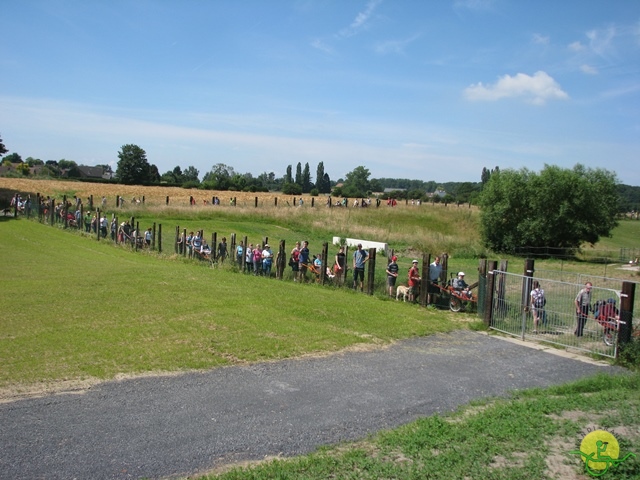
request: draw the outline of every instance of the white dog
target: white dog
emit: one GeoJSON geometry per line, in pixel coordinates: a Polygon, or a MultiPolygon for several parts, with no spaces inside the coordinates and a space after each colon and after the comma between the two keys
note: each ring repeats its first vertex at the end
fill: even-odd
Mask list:
{"type": "Polygon", "coordinates": [[[401,296],[403,297],[403,301],[405,301],[406,302],[409,297],[410,293],[410,287],[401,285],[397,287],[396,296],[396,300],[399,300],[401,296]]]}

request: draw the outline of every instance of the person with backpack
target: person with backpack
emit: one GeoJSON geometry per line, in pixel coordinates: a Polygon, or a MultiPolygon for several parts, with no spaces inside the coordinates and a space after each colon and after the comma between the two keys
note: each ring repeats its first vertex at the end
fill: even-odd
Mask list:
{"type": "Polygon", "coordinates": [[[533,280],[533,289],[530,294],[531,303],[531,307],[533,316],[534,328],[533,333],[536,334],[538,333],[538,328],[540,323],[546,323],[546,313],[544,309],[546,302],[544,291],[537,280],[533,280]]]}

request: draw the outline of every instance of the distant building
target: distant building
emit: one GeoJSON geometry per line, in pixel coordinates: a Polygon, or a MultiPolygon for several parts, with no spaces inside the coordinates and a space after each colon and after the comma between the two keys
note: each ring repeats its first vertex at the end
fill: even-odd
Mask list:
{"type": "Polygon", "coordinates": [[[435,196],[437,196],[441,198],[444,198],[447,194],[447,192],[441,189],[439,189],[432,193],[430,193],[428,194],[429,198],[431,198],[435,196]]]}
{"type": "Polygon", "coordinates": [[[393,192],[396,191],[401,191],[403,192],[407,190],[406,188],[396,188],[393,187],[389,188],[385,188],[383,192],[384,194],[388,194],[393,192]]]}
{"type": "Polygon", "coordinates": [[[104,169],[103,167],[87,166],[82,165],[78,167],[82,178],[104,179],[108,180],[112,178],[112,174],[104,169]]]}

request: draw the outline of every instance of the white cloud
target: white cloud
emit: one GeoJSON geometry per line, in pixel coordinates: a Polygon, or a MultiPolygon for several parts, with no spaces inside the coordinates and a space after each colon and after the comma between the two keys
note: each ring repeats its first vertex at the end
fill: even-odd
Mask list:
{"type": "Polygon", "coordinates": [[[374,50],[378,53],[383,55],[392,53],[395,54],[404,55],[406,47],[412,43],[421,36],[417,34],[406,39],[398,40],[392,40],[384,42],[380,42],[375,45],[374,50]]]}
{"type": "Polygon", "coordinates": [[[519,73],[514,76],[507,75],[501,76],[495,85],[484,85],[481,83],[469,86],[464,92],[467,99],[474,101],[495,101],[504,98],[514,98],[523,97],[533,104],[542,105],[548,100],[557,99],[564,99],[568,98],[567,93],[563,91],[557,82],[545,72],[539,71],[532,76],[523,73],[519,73]]]}
{"type": "Polygon", "coordinates": [[[369,20],[377,6],[382,3],[382,0],[370,0],[367,4],[365,9],[357,14],[355,18],[351,24],[346,28],[340,31],[340,36],[347,37],[355,35],[365,28],[369,20]]]}
{"type": "Polygon", "coordinates": [[[573,51],[574,52],[579,52],[584,50],[585,48],[580,41],[576,41],[568,45],[569,50],[573,51]]]}
{"type": "Polygon", "coordinates": [[[328,45],[320,39],[314,39],[311,43],[312,47],[326,53],[333,53],[333,48],[328,45]]]}
{"type": "Polygon", "coordinates": [[[606,56],[613,48],[613,41],[616,36],[616,29],[614,26],[610,26],[604,29],[595,29],[586,33],[586,35],[589,40],[589,47],[594,53],[600,56],[606,56]]]}
{"type": "Polygon", "coordinates": [[[584,73],[590,75],[596,75],[598,74],[598,70],[594,67],[590,65],[586,64],[582,64],[584,65],[581,65],[580,70],[584,73]]]}
{"type": "Polygon", "coordinates": [[[454,8],[465,8],[471,10],[488,10],[492,8],[494,0],[456,0],[454,3],[454,8]]]}
{"type": "Polygon", "coordinates": [[[532,36],[532,41],[534,44],[538,44],[547,45],[550,43],[550,36],[546,36],[536,33],[535,32],[532,36]]]}

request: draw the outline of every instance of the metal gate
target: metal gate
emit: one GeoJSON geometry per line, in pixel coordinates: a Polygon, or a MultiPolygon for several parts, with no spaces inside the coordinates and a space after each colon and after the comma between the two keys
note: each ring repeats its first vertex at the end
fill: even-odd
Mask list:
{"type": "MultiPolygon", "coordinates": [[[[496,270],[492,272],[494,276],[492,311],[490,328],[519,338],[558,345],[606,357],[616,358],[617,352],[617,333],[602,325],[596,320],[592,308],[581,333],[577,327],[578,321],[574,299],[585,284],[570,283],[545,279],[540,279],[496,270]],[[539,323],[537,328],[534,327],[533,314],[530,302],[530,295],[534,280],[538,281],[546,299],[546,304],[539,312],[539,323]]],[[[604,288],[594,285],[591,290],[591,305],[600,300],[612,300],[619,309],[621,291],[609,288],[604,288]]]]}

